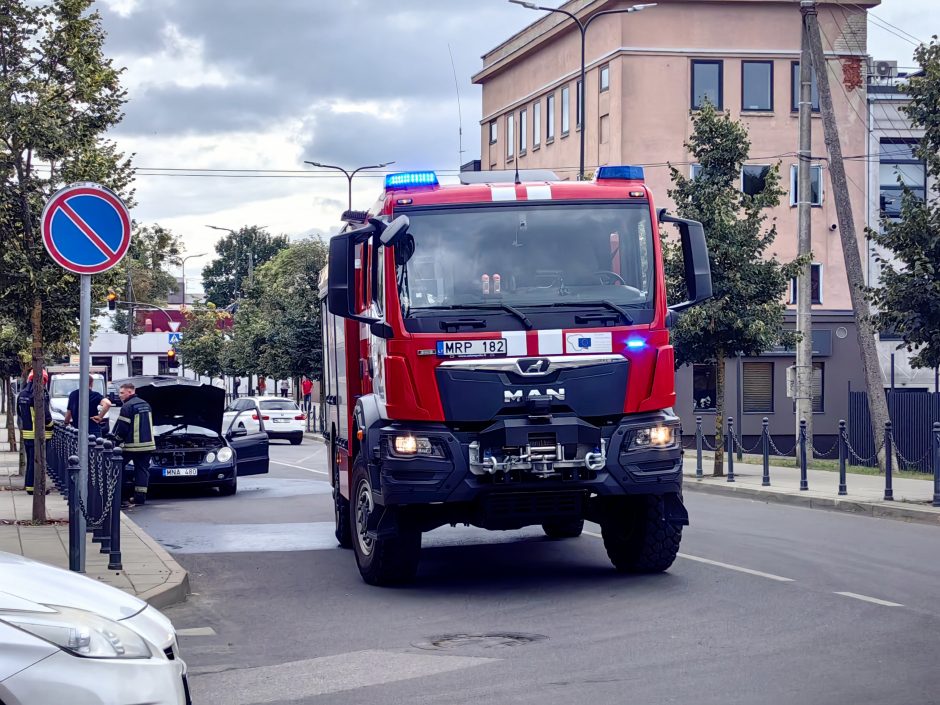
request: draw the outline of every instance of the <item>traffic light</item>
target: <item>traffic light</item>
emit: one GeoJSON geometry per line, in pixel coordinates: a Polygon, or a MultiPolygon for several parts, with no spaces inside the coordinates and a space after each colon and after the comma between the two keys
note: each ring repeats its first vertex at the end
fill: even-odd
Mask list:
{"type": "Polygon", "coordinates": [[[179,364],[175,348],[170,348],[167,352],[168,364],[168,368],[174,369],[178,368],[179,364]]]}
{"type": "Polygon", "coordinates": [[[115,311],[118,297],[116,293],[113,289],[109,289],[106,297],[109,311],[115,311]]]}

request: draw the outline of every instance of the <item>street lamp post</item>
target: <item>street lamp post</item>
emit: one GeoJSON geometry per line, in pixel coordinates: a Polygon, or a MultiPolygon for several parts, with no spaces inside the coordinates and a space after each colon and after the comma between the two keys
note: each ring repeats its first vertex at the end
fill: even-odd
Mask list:
{"type": "Polygon", "coordinates": [[[583,22],[574,14],[564,9],[544,7],[525,0],[509,0],[509,2],[530,9],[562,14],[573,20],[579,28],[581,36],[580,92],[578,103],[578,108],[580,119],[580,141],[579,180],[584,180],[585,164],[585,144],[586,122],[585,99],[587,86],[585,78],[586,70],[585,62],[586,32],[591,23],[597,18],[607,15],[632,13],[656,6],[657,3],[636,4],[628,8],[602,11],[592,15],[583,22]]]}
{"type": "Polygon", "coordinates": [[[348,181],[348,210],[352,210],[352,182],[353,178],[358,172],[371,169],[383,168],[396,162],[392,161],[375,165],[363,166],[351,171],[346,170],[342,167],[305,160],[305,163],[316,167],[337,170],[343,173],[346,177],[348,181]]]}
{"type": "Polygon", "coordinates": [[[181,262],[182,276],[181,274],[182,282],[182,305],[186,306],[186,285],[185,264],[188,259],[206,256],[207,253],[200,253],[186,256],[182,258],[181,262]]]}

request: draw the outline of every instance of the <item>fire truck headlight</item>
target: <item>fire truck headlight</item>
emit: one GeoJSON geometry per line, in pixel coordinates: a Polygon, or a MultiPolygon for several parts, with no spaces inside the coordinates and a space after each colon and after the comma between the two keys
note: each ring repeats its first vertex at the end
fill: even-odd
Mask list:
{"type": "Polygon", "coordinates": [[[645,448],[665,448],[672,447],[675,442],[675,430],[673,426],[654,426],[652,427],[642,428],[635,431],[631,446],[638,449],[645,448]]]}
{"type": "Polygon", "coordinates": [[[411,435],[405,435],[403,436],[396,436],[394,439],[394,450],[397,455],[415,455],[418,449],[417,442],[417,438],[411,435]]]}
{"type": "Polygon", "coordinates": [[[440,444],[427,437],[405,434],[407,435],[399,435],[389,438],[389,451],[391,456],[404,458],[417,456],[441,458],[445,457],[443,450],[440,444]]]}

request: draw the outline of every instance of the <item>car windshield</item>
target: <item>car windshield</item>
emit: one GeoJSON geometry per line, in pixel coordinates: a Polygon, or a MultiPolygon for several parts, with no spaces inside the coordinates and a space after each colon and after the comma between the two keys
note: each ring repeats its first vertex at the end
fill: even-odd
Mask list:
{"type": "Polygon", "coordinates": [[[650,308],[653,304],[655,273],[652,226],[648,204],[604,203],[496,206],[408,211],[415,245],[414,255],[398,272],[398,286],[404,315],[424,309],[457,308],[464,306],[549,306],[604,301],[629,308],[650,308]]]}
{"type": "Polygon", "coordinates": [[[288,400],[267,400],[265,401],[261,401],[259,405],[261,410],[288,410],[292,411],[299,410],[295,402],[288,400]]]}
{"type": "MultiPolygon", "coordinates": [[[[68,397],[70,393],[78,388],[79,382],[78,377],[70,378],[53,377],[50,386],[50,397],[68,397]]],[[[104,380],[95,378],[93,388],[101,394],[105,396],[105,389],[104,380]]]]}
{"type": "Polygon", "coordinates": [[[192,424],[178,423],[180,424],[163,424],[155,425],[153,430],[156,438],[177,435],[188,435],[203,436],[211,438],[218,438],[219,434],[215,431],[198,425],[192,424]]]}

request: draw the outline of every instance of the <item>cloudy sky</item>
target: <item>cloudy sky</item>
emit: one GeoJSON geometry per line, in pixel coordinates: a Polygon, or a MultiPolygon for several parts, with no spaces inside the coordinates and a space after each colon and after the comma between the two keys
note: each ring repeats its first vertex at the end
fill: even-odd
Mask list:
{"type": "MultiPolygon", "coordinates": [[[[159,222],[184,236],[189,253],[210,252],[219,234],[204,225],[237,228],[246,224],[266,225],[273,233],[329,232],[346,204],[347,181],[341,174],[298,174],[305,159],[351,167],[396,160],[395,168],[428,168],[454,172],[461,162],[479,157],[480,90],[469,78],[482,67],[480,56],[538,17],[536,13],[500,0],[99,0],[111,58],[127,69],[123,79],[130,95],[125,118],[113,135],[126,151],[136,153],[138,206],[132,215],[141,222],[159,222]],[[457,86],[463,125],[463,155],[459,154],[457,86]],[[223,170],[283,170],[273,175],[223,170]]],[[[912,65],[912,37],[926,39],[940,28],[940,3],[935,0],[884,0],[870,24],[870,52],[878,59],[898,59],[903,67],[912,65]]],[[[359,175],[353,185],[353,207],[368,207],[378,195],[381,180],[359,175]]],[[[193,277],[205,260],[189,264],[193,277]]],[[[558,6],[562,0],[545,0],[547,5],[558,6]]]]}

